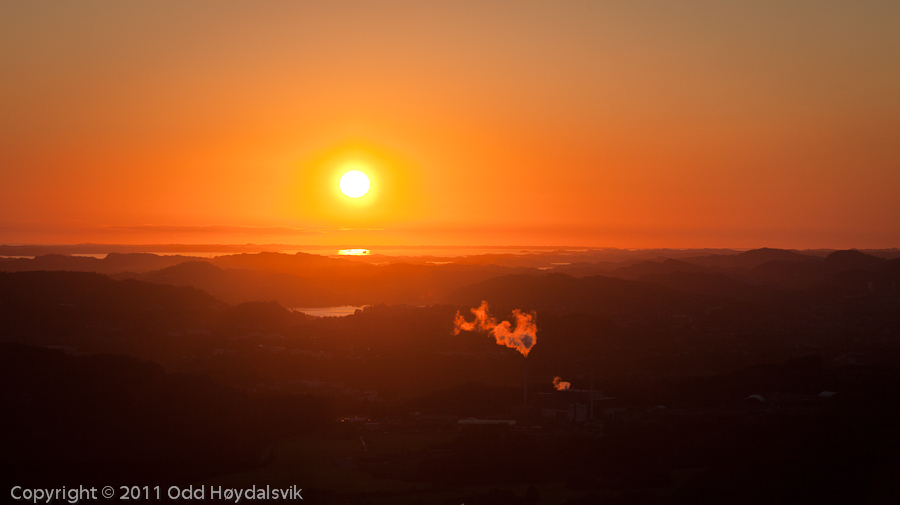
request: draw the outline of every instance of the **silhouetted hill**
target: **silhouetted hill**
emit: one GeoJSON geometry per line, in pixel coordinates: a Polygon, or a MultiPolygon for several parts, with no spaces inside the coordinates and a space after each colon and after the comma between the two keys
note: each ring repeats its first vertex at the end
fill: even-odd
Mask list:
{"type": "Polygon", "coordinates": [[[170,356],[181,352],[179,338],[166,336],[188,329],[210,328],[217,320],[227,305],[202,291],[188,287],[176,287],[130,280],[116,281],[100,274],[80,272],[1,272],[0,280],[0,341],[11,341],[72,346],[81,349],[105,350],[145,356],[170,356]]]}
{"type": "MultiPolygon", "coordinates": [[[[738,283],[727,288],[721,278],[712,285],[713,278],[655,277],[679,273],[723,273],[735,281],[750,285],[765,285],[786,289],[800,289],[827,282],[842,271],[858,269],[884,273],[893,263],[856,251],[834,251],[828,259],[786,250],[763,248],[736,254],[717,254],[701,257],[644,261],[627,260],[623,263],[597,262],[575,262],[568,265],[551,263],[547,260],[588,259],[595,260],[609,255],[627,257],[628,251],[553,252],[517,255],[507,254],[480,255],[456,259],[450,264],[392,262],[384,266],[303,253],[292,254],[274,253],[238,254],[206,259],[148,254],[110,254],[104,259],[55,255],[42,256],[33,260],[21,259],[0,261],[0,270],[33,270],[37,268],[105,272],[117,279],[131,278],[155,283],[197,287],[228,303],[274,300],[287,307],[302,307],[406,303],[420,305],[441,302],[456,290],[491,278],[514,274],[538,275],[542,271],[520,265],[551,265],[540,268],[578,277],[608,276],[631,280],[645,280],[675,288],[683,292],[699,293],[705,285],[715,293],[738,293],[738,283]],[[678,287],[679,279],[689,283],[678,287]]],[[[687,251],[649,250],[631,258],[642,258],[653,252],[683,256],[687,251]]]]}
{"type": "Polygon", "coordinates": [[[631,280],[637,280],[646,275],[654,275],[669,274],[677,272],[709,272],[708,268],[698,265],[670,258],[663,261],[646,261],[629,266],[618,268],[606,275],[631,280]]]}
{"type": "Polygon", "coordinates": [[[579,262],[566,265],[557,265],[552,267],[551,271],[568,275],[578,278],[597,275],[609,276],[611,271],[617,268],[633,264],[633,262],[627,262],[627,264],[607,262],[588,263],[584,262],[579,262]]]}
{"type": "Polygon", "coordinates": [[[201,290],[185,287],[176,287],[131,280],[116,281],[100,274],[81,272],[0,272],[0,309],[6,315],[4,322],[19,320],[42,320],[49,324],[55,324],[57,318],[62,318],[78,309],[79,317],[100,318],[129,325],[152,326],[172,324],[198,324],[216,317],[226,305],[201,290]],[[40,310],[40,314],[20,312],[26,309],[31,311],[40,310]]]}
{"type": "Polygon", "coordinates": [[[254,332],[271,332],[291,326],[309,322],[315,318],[302,313],[290,311],[275,301],[269,302],[245,302],[225,309],[219,320],[218,325],[221,334],[232,334],[254,332]]]}
{"type": "MultiPolygon", "coordinates": [[[[333,264],[323,263],[322,267],[310,268],[305,276],[261,268],[257,269],[220,268],[210,261],[190,261],[158,271],[141,274],[118,274],[114,278],[135,278],[146,281],[182,286],[192,286],[205,291],[229,303],[274,300],[287,307],[309,307],[387,303],[429,304],[438,301],[455,289],[493,277],[534,270],[522,268],[510,268],[493,265],[457,265],[393,264],[382,266],[333,264]]],[[[292,256],[278,255],[275,264],[292,256]]],[[[245,257],[240,262],[247,263],[253,261],[245,257]]]]}
{"type": "Polygon", "coordinates": [[[640,281],[667,287],[680,292],[698,295],[714,296],[745,299],[758,297],[769,291],[759,286],[752,286],[721,273],[695,272],[685,272],[680,271],[666,274],[651,274],[641,277],[640,281]]]}
{"type": "Polygon", "coordinates": [[[150,272],[142,276],[142,280],[163,284],[186,285],[194,285],[207,283],[209,279],[221,275],[222,269],[214,265],[208,261],[187,261],[159,270],[150,272]]]}
{"type": "Polygon", "coordinates": [[[825,259],[826,268],[829,273],[834,274],[844,271],[853,270],[864,270],[876,272],[884,271],[888,265],[888,260],[863,253],[857,250],[844,250],[831,253],[825,259]]]}
{"type": "Polygon", "coordinates": [[[251,254],[247,253],[220,256],[213,258],[204,258],[178,255],[166,256],[147,253],[109,253],[102,259],[90,257],[50,254],[29,258],[5,259],[0,260],[0,271],[18,271],[57,270],[93,272],[111,274],[126,272],[143,273],[163,269],[186,262],[205,262],[223,269],[237,269],[261,271],[273,271],[308,276],[330,275],[335,269],[346,270],[365,270],[373,268],[364,264],[312,254],[300,253],[291,255],[282,253],[264,252],[251,254]]]}
{"type": "MultiPolygon", "coordinates": [[[[799,260],[778,260],[768,261],[755,267],[746,273],[731,269],[728,274],[740,280],[788,289],[804,289],[819,286],[828,291],[839,290],[845,294],[860,293],[868,289],[867,283],[871,281],[881,284],[890,283],[891,279],[889,274],[894,260],[890,261],[853,250],[831,252],[825,259],[818,258],[799,260]],[[847,273],[855,271],[859,273],[853,274],[847,273]],[[825,289],[826,284],[831,287],[825,289]]],[[[887,289],[878,288],[883,292],[887,289]]]]}
{"type": "Polygon", "coordinates": [[[404,303],[420,305],[438,302],[458,288],[502,275],[540,272],[538,270],[521,267],[516,268],[493,265],[422,265],[392,264],[380,268],[371,277],[357,280],[359,293],[372,293],[371,297],[376,299],[380,298],[389,303],[404,303]]]}
{"type": "MultiPolygon", "coordinates": [[[[453,258],[453,263],[460,265],[496,265],[510,267],[523,267],[536,268],[549,267],[553,261],[563,261],[568,258],[564,256],[562,257],[552,255],[548,253],[541,254],[488,254],[471,256],[460,258],[453,258]]],[[[446,260],[446,258],[432,258],[437,261],[446,260]]]]}
{"type": "Polygon", "coordinates": [[[701,257],[682,258],[682,261],[704,266],[721,268],[725,269],[730,268],[740,268],[751,269],[770,261],[796,261],[815,260],[819,257],[800,253],[795,251],[769,248],[760,248],[733,255],[721,255],[719,254],[701,257]]]}
{"type": "Polygon", "coordinates": [[[0,438],[0,461],[6,478],[20,479],[18,484],[48,479],[61,484],[86,479],[144,479],[163,478],[183,482],[255,466],[270,442],[303,433],[328,422],[331,416],[325,401],[314,397],[252,397],[198,376],[165,374],[158,365],[116,355],[75,356],[33,346],[0,343],[0,401],[4,406],[4,436],[0,438]]]}
{"type": "Polygon", "coordinates": [[[49,254],[99,254],[118,253],[122,254],[141,253],[164,254],[182,254],[205,253],[228,254],[245,252],[276,251],[287,249],[296,249],[296,246],[290,246],[273,244],[265,245],[243,244],[102,244],[83,243],[79,244],[0,244],[0,256],[29,256],[33,257],[49,254]]]}
{"type": "Polygon", "coordinates": [[[24,258],[4,259],[0,262],[0,271],[56,271],[63,270],[68,271],[91,272],[109,274],[123,272],[134,272],[141,273],[164,268],[194,259],[193,257],[177,255],[171,256],[163,256],[146,253],[129,253],[125,254],[109,253],[105,258],[99,259],[92,257],[73,256],[57,254],[38,256],[33,259],[24,258]]]}
{"type": "Polygon", "coordinates": [[[783,261],[777,260],[766,262],[752,269],[749,275],[752,279],[768,285],[792,289],[808,287],[824,282],[826,278],[826,268],[823,260],[783,261]]]}
{"type": "Polygon", "coordinates": [[[885,271],[891,274],[900,274],[900,258],[895,258],[897,259],[889,260],[885,268],[885,271]]]}
{"type": "Polygon", "coordinates": [[[139,275],[125,274],[114,275],[113,278],[136,278],[142,281],[179,286],[191,286],[203,290],[224,301],[234,304],[253,301],[275,300],[288,307],[307,306],[323,306],[352,304],[335,294],[333,288],[321,281],[275,271],[266,270],[222,269],[207,261],[189,261],[164,269],[139,275]]]}
{"type": "Polygon", "coordinates": [[[516,308],[527,310],[548,310],[565,313],[583,311],[605,310],[611,307],[639,303],[656,304],[666,300],[676,298],[677,294],[667,288],[650,284],[600,276],[576,278],[560,273],[553,273],[544,275],[510,275],[487,280],[458,290],[448,297],[447,301],[456,305],[476,307],[483,300],[487,300],[500,311],[516,308]]]}
{"type": "Polygon", "coordinates": [[[300,276],[317,277],[338,268],[349,269],[370,269],[370,266],[341,259],[337,259],[319,255],[299,252],[293,255],[273,252],[263,252],[254,254],[246,253],[215,257],[207,261],[220,268],[225,269],[266,270],[292,274],[300,276]]]}

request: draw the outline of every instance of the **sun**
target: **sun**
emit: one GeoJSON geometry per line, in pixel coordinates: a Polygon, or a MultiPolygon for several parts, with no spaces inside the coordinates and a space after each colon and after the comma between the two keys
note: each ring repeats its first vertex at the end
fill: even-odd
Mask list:
{"type": "Polygon", "coordinates": [[[341,178],[339,183],[339,187],[342,193],[348,197],[353,198],[359,198],[367,194],[370,188],[370,181],[367,175],[361,171],[357,170],[352,170],[345,173],[341,178]]]}

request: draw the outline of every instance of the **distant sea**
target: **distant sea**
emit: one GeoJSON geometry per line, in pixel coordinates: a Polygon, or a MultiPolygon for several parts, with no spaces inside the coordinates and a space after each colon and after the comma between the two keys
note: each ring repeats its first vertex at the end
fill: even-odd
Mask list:
{"type": "MultiPolygon", "coordinates": [[[[416,257],[420,256],[443,257],[447,258],[491,254],[524,254],[556,250],[561,248],[525,248],[517,247],[495,248],[464,247],[454,248],[407,247],[403,248],[389,247],[368,247],[369,255],[398,256],[416,257]]],[[[176,255],[209,258],[221,256],[240,254],[255,254],[261,251],[161,251],[148,251],[143,252],[164,256],[171,256],[176,255]]],[[[349,258],[339,255],[339,251],[347,248],[343,246],[336,246],[332,248],[325,248],[321,246],[316,246],[311,248],[293,249],[284,249],[279,252],[292,255],[300,252],[334,257],[349,258]]],[[[59,252],[72,256],[91,257],[103,260],[108,254],[104,253],[71,253],[59,252]]],[[[32,255],[11,256],[0,255],[0,258],[21,258],[34,259],[32,255]]],[[[564,248],[569,251],[582,250],[588,250],[585,248],[564,248]]]]}
{"type": "MultiPolygon", "coordinates": [[[[209,258],[226,255],[241,254],[238,252],[162,252],[148,251],[145,253],[163,256],[187,256],[209,258]]],[[[69,253],[68,256],[81,257],[90,257],[98,259],[104,259],[109,253],[69,253]]],[[[34,259],[36,256],[6,256],[0,255],[0,258],[21,259],[34,259]]]]}
{"type": "Polygon", "coordinates": [[[361,310],[366,306],[352,306],[346,305],[344,306],[310,308],[291,308],[290,311],[301,312],[316,317],[340,317],[352,314],[357,310],[361,310]]]}
{"type": "MultiPolygon", "coordinates": [[[[402,256],[412,256],[457,257],[490,254],[525,254],[539,252],[545,252],[558,249],[559,248],[523,248],[519,247],[499,248],[480,248],[474,247],[444,248],[414,248],[368,247],[369,255],[402,256]]],[[[283,251],[290,254],[301,252],[331,256],[337,256],[337,250],[315,249],[317,250],[283,251]]],[[[566,250],[588,250],[584,248],[576,249],[566,248],[566,250]]]]}

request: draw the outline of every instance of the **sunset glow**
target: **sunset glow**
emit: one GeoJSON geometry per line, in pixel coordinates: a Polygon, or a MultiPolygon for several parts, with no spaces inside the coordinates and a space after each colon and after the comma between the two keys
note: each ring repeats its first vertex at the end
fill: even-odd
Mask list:
{"type": "Polygon", "coordinates": [[[0,82],[0,167],[0,243],[226,243],[588,246],[593,247],[893,247],[900,244],[900,211],[893,188],[900,187],[900,103],[897,49],[900,45],[900,7],[893,2],[854,4],[826,1],[808,5],[723,3],[688,9],[666,3],[648,9],[629,3],[527,4],[498,1],[481,5],[361,3],[339,10],[325,2],[279,3],[263,9],[251,4],[181,3],[162,5],[140,1],[123,4],[73,3],[56,13],[37,2],[9,2],[0,9],[0,58],[9,77],[0,82]],[[364,171],[372,185],[364,195],[340,192],[339,181],[348,170],[364,171]]]}

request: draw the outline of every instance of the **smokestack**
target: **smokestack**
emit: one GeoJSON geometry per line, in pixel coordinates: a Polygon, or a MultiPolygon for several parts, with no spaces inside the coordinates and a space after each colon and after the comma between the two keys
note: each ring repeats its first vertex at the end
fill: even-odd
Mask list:
{"type": "Polygon", "coordinates": [[[534,321],[535,313],[525,313],[518,309],[513,310],[512,314],[516,322],[514,330],[511,322],[507,321],[498,322],[490,315],[487,301],[482,301],[481,305],[477,308],[469,310],[475,315],[475,320],[471,322],[466,321],[459,311],[455,314],[453,335],[457,335],[462,331],[480,331],[485,332],[494,337],[497,344],[515,349],[524,356],[524,385],[523,389],[524,401],[524,406],[527,406],[527,357],[536,342],[537,327],[534,321]]]}
{"type": "Polygon", "coordinates": [[[527,375],[527,357],[526,355],[523,359],[524,367],[524,385],[523,389],[524,393],[524,401],[523,405],[527,407],[527,399],[528,401],[527,394],[527,380],[528,382],[527,375]]]}

